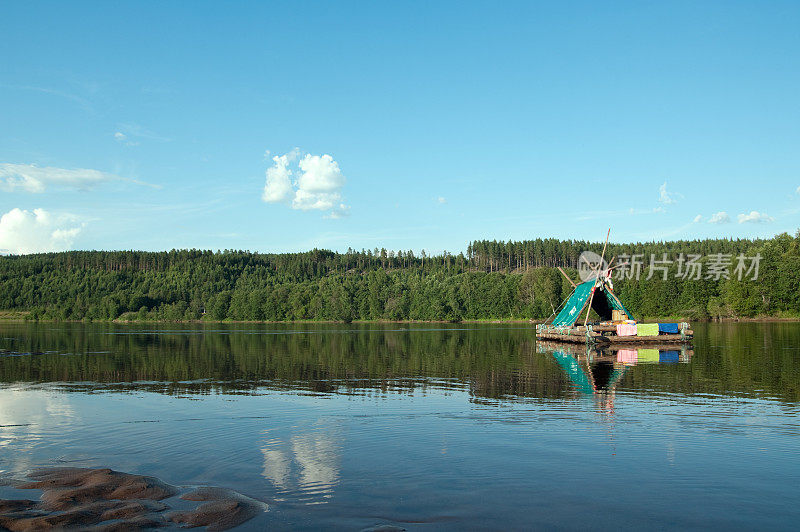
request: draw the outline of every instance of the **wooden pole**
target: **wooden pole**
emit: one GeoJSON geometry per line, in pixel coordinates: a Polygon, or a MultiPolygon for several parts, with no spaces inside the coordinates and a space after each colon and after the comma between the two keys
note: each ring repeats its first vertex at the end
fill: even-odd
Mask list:
{"type": "Polygon", "coordinates": [[[604,246],[601,257],[601,265],[602,263],[602,259],[604,258],[604,254],[606,250],[607,244],[610,234],[610,229],[609,227],[607,234],[606,240],[605,241],[604,246]]]}
{"type": "Polygon", "coordinates": [[[576,285],[563,270],[561,267],[557,267],[557,268],[562,274],[570,283],[573,287],[574,288],[576,288],[576,285]]]}
{"type": "Polygon", "coordinates": [[[586,315],[584,322],[584,326],[586,326],[588,322],[588,318],[591,311],[591,307],[596,288],[596,284],[599,277],[600,268],[602,268],[603,262],[608,240],[610,235],[610,229],[609,227],[601,256],[601,260],[597,267],[595,278],[595,284],[592,288],[588,307],[586,315]]]}

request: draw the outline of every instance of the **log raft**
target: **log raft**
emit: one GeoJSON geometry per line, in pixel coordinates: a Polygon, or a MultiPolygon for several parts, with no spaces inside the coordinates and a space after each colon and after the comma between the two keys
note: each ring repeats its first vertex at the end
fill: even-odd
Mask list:
{"type": "MultiPolygon", "coordinates": [[[[595,344],[605,346],[618,344],[628,346],[660,343],[691,343],[693,335],[688,323],[673,324],[669,329],[675,329],[674,325],[678,325],[678,333],[659,334],[660,327],[656,327],[656,334],[648,336],[637,335],[629,336],[621,336],[617,334],[618,324],[638,324],[613,290],[612,274],[614,258],[606,265],[604,258],[610,232],[609,228],[600,261],[594,266],[589,265],[590,275],[580,283],[576,283],[561,268],[557,268],[573,287],[572,292],[553,313],[552,320],[536,326],[536,339],[578,343],[595,344]],[[588,324],[592,310],[600,319],[598,323],[588,324]]],[[[579,260],[588,261],[582,254],[579,260]]],[[[643,331],[637,326],[637,332],[643,331]]]]}
{"type": "Polygon", "coordinates": [[[541,324],[536,327],[536,339],[576,343],[583,343],[603,345],[626,345],[673,344],[690,343],[693,338],[693,330],[689,329],[689,323],[679,323],[680,334],[662,334],[647,336],[617,336],[615,324],[589,324],[585,326],[578,325],[570,327],[555,327],[551,325],[541,324]]]}

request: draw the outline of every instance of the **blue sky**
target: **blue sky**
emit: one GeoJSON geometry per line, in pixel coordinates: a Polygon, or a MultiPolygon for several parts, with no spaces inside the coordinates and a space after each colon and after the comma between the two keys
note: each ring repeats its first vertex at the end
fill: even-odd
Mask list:
{"type": "Polygon", "coordinates": [[[473,239],[577,238],[601,240],[608,226],[615,241],[688,238],[768,236],[800,228],[800,2],[503,2],[265,2],[201,3],[15,2],[0,9],[0,251],[21,252],[65,249],[246,249],[262,251],[365,248],[461,251],[473,239]],[[267,170],[275,177],[265,193],[267,170]]]}

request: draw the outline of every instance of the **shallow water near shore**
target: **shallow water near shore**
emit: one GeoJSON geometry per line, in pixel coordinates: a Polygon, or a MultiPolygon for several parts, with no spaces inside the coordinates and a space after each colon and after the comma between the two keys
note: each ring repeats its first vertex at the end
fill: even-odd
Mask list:
{"type": "MultiPolygon", "coordinates": [[[[800,519],[796,481],[800,460],[800,323],[696,324],[693,348],[634,353],[596,352],[535,343],[533,327],[524,324],[404,325],[393,324],[209,325],[150,325],[1,323],[0,328],[0,476],[19,478],[38,466],[101,467],[158,478],[175,486],[219,486],[267,503],[269,508],[238,528],[358,530],[388,524],[408,529],[634,528],[699,529],[709,527],[791,529],[800,519]]],[[[0,487],[0,498],[32,497],[13,488],[0,487]]]]}

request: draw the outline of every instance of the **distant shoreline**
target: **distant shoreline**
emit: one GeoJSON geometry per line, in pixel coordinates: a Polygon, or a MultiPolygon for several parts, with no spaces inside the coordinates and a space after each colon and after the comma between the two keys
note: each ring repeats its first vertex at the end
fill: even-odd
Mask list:
{"type": "MultiPolygon", "coordinates": [[[[157,320],[65,320],[43,319],[34,320],[28,317],[29,311],[0,311],[0,323],[84,323],[127,324],[255,324],[365,324],[515,324],[535,324],[542,323],[546,320],[504,318],[454,321],[440,320],[355,320],[350,321],[322,320],[272,321],[264,320],[157,320]]],[[[800,322],[800,317],[791,317],[769,316],[734,318],[730,317],[713,319],[709,318],[690,318],[669,316],[671,317],[649,317],[643,318],[638,322],[682,322],[707,323],[759,323],[800,322]]]]}

